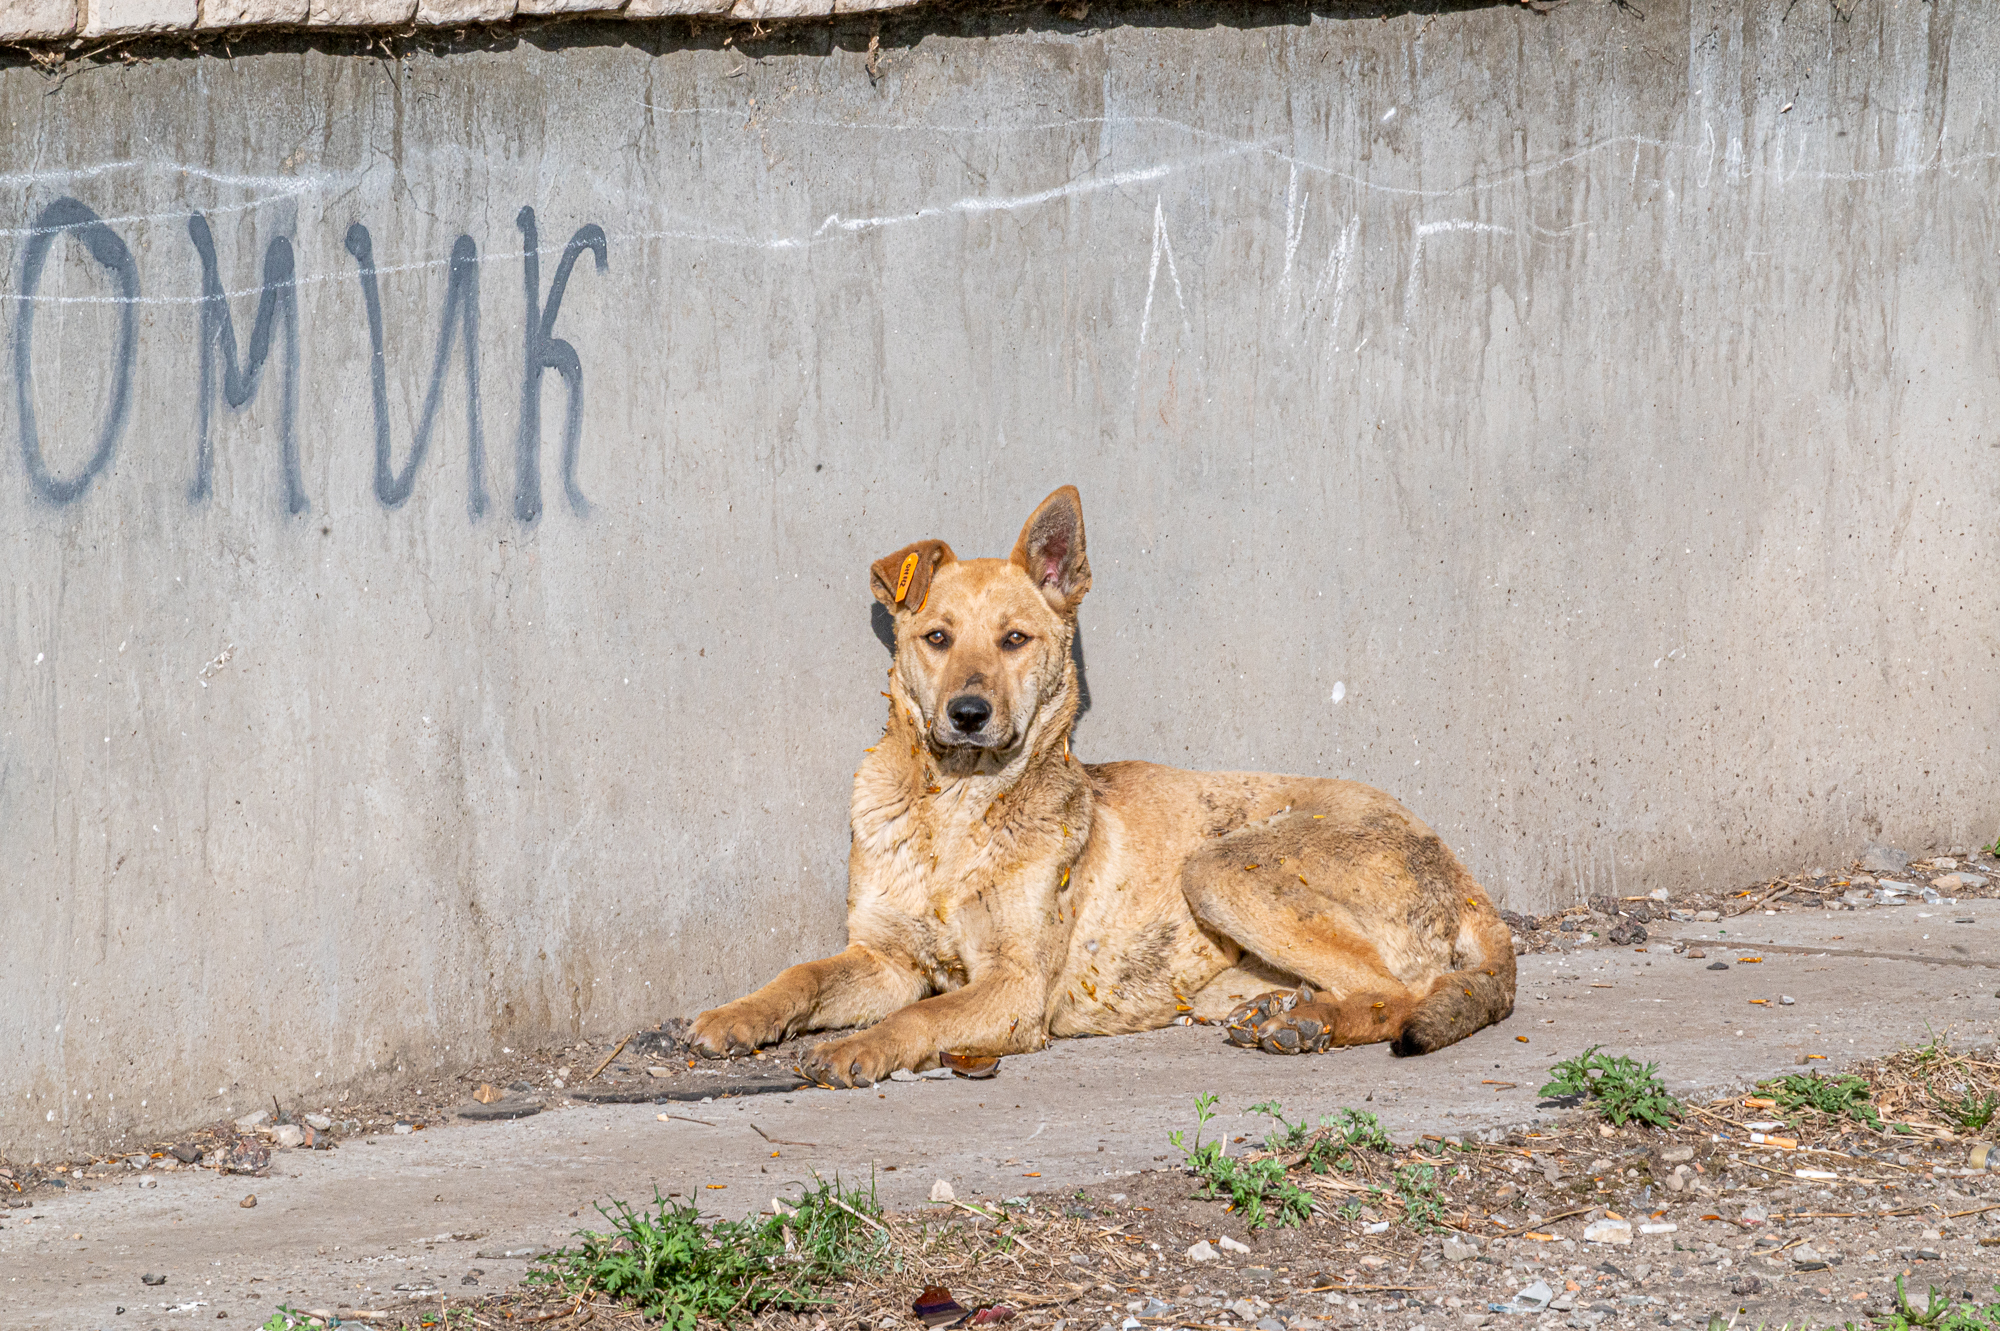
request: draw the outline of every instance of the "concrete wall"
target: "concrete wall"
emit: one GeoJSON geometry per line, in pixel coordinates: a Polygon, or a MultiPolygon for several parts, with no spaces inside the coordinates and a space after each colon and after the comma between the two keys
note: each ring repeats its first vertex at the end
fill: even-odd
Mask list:
{"type": "Polygon", "coordinates": [[[1091,706],[1081,754],[1346,775],[1388,787],[1429,819],[1506,902],[1532,910],[1592,892],[1734,884],[1886,838],[1919,847],[1992,836],[1996,808],[1996,222],[2000,22],[1970,6],[1862,3],[1845,16],[1825,5],[1504,8],[1431,16],[1167,8],[891,24],[870,75],[866,28],[816,27],[760,42],[629,23],[394,59],[302,39],[51,74],[0,70],[0,442],[0,837],[0,1149],[73,1150],[558,1033],[647,1022],[724,998],[842,939],[846,780],[882,716],[867,561],[918,537],[994,554],[1056,483],[1082,487],[1097,581],[1083,614],[1091,706]]]}

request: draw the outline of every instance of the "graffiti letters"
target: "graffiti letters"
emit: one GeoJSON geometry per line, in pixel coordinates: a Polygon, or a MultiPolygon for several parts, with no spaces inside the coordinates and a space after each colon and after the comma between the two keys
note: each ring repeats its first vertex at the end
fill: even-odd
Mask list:
{"type": "Polygon", "coordinates": [[[197,212],[188,219],[188,230],[202,266],[195,476],[189,491],[190,502],[206,501],[212,493],[213,451],[210,426],[217,377],[216,352],[220,350],[220,385],[224,401],[233,409],[242,409],[254,396],[276,332],[283,332],[284,346],[279,406],[279,436],[287,512],[298,515],[309,509],[302,482],[296,433],[296,413],[299,358],[295,267],[292,246],[286,237],[273,238],[266,250],[262,281],[246,359],[239,364],[234,324],[222,286],[214,242],[206,219],[197,212]]]}
{"type": "Polygon", "coordinates": [[[137,338],[136,304],[139,293],[137,266],[127,244],[88,206],[71,197],[52,201],[37,214],[25,247],[21,287],[23,297],[16,317],[14,361],[21,452],[31,488],[39,498],[59,506],[76,502],[109,464],[126,421],[137,338]],[[36,293],[51,247],[65,235],[72,236],[113,277],[121,298],[118,338],[112,353],[109,400],[94,453],[78,474],[61,480],[50,473],[40,442],[32,391],[32,345],[36,293]]]}
{"type": "MultiPolygon", "coordinates": [[[[26,236],[14,325],[14,371],[21,456],[32,494],[57,508],[77,503],[110,465],[132,411],[141,299],[138,266],[127,243],[88,204],[63,197],[41,208],[26,236]],[[65,237],[75,241],[112,279],[117,330],[106,366],[109,391],[93,453],[80,469],[65,477],[52,472],[35,412],[33,351],[39,291],[50,254],[65,237]]],[[[216,398],[238,411],[257,398],[269,368],[276,382],[276,428],[285,511],[296,516],[311,509],[303,476],[298,405],[303,374],[298,267],[293,237],[277,236],[266,243],[247,344],[241,343],[208,218],[198,212],[188,216],[187,231],[199,269],[194,376],[196,385],[193,475],[185,496],[190,506],[208,502],[214,494],[216,398]]],[[[468,517],[478,520],[490,509],[481,403],[479,247],[470,235],[459,235],[451,247],[440,323],[420,412],[402,465],[395,464],[382,278],[368,226],[357,220],[345,231],[344,245],[357,267],[369,349],[367,375],[372,412],[373,496],[384,509],[398,509],[413,495],[432,440],[455,356],[462,365],[466,407],[468,517]]],[[[543,514],[540,416],[545,372],[554,371],[565,391],[560,468],[564,497],[573,513],[584,516],[591,508],[578,483],[584,412],[582,359],[574,345],[554,332],[577,260],[588,251],[599,274],[608,270],[608,240],[596,223],[579,227],[564,247],[545,297],[542,291],[538,231],[534,210],[524,206],[517,215],[526,306],[516,443],[514,513],[522,522],[535,522],[543,514]]],[[[155,298],[150,304],[182,304],[180,298],[155,298]]]]}

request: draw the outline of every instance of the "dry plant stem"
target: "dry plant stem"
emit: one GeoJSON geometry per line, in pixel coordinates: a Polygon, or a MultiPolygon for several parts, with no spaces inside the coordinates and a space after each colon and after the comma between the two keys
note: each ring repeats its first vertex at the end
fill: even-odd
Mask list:
{"type": "Polygon", "coordinates": [[[626,1037],[622,1038],[609,1054],[604,1059],[583,1081],[587,1082],[594,1079],[605,1070],[623,1049],[632,1037],[629,1033],[626,1037]]]}

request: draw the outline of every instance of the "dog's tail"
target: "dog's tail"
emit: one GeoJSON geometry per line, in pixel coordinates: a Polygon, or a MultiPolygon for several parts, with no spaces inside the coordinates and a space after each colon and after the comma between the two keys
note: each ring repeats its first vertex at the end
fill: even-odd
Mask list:
{"type": "Polygon", "coordinates": [[[1516,968],[1510,928],[1484,899],[1462,915],[1452,960],[1461,968],[1441,976],[1417,1005],[1392,1044],[1392,1053],[1401,1056],[1425,1054],[1447,1046],[1511,1015],[1514,1005],[1516,968]]]}

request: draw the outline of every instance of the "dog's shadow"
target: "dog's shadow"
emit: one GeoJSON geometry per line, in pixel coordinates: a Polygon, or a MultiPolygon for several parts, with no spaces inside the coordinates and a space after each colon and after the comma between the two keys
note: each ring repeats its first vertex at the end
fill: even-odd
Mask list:
{"type": "MultiPolygon", "coordinates": [[[[1088,681],[1082,631],[1080,625],[1074,633],[1072,641],[1072,658],[1076,667],[1078,682],[1078,706],[1075,720],[1080,721],[1091,708],[1091,693],[1088,681]]],[[[893,658],[895,650],[894,620],[889,610],[878,601],[871,605],[871,624],[874,634],[893,658]]]]}

